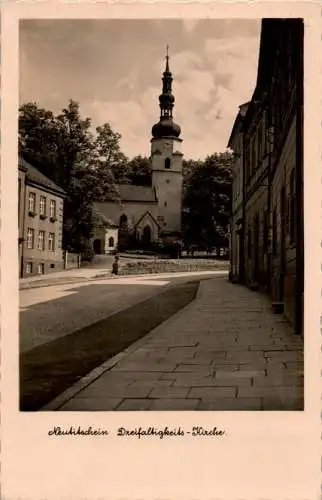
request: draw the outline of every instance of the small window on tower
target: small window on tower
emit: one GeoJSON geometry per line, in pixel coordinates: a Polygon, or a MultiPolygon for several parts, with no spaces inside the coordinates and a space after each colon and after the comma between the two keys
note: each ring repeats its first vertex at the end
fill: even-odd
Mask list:
{"type": "Polygon", "coordinates": [[[169,169],[170,167],[171,169],[171,162],[170,158],[166,158],[165,161],[165,168],[169,169]]]}

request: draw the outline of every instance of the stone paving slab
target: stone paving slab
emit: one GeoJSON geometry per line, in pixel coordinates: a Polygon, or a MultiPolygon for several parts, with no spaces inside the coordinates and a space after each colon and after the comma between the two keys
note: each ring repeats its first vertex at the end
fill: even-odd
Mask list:
{"type": "Polygon", "coordinates": [[[291,327],[282,316],[273,314],[268,299],[263,295],[238,285],[233,285],[224,278],[202,281],[195,301],[153,330],[122,359],[63,405],[58,410],[137,411],[253,411],[264,410],[287,411],[304,409],[303,356],[303,340],[294,333],[291,327]]]}

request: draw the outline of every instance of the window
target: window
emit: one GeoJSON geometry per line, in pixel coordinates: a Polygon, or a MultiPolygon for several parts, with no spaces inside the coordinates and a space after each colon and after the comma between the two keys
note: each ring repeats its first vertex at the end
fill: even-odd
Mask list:
{"type": "Polygon", "coordinates": [[[27,233],[27,248],[29,249],[33,249],[34,247],[34,229],[30,228],[28,228],[27,233]]]}
{"type": "Polygon", "coordinates": [[[45,216],[46,214],[46,197],[44,196],[40,196],[40,216],[45,216]]]}
{"type": "Polygon", "coordinates": [[[39,263],[38,266],[37,270],[37,274],[44,274],[45,270],[45,268],[44,263],[39,263]]]}
{"type": "Polygon", "coordinates": [[[167,207],[167,201],[164,202],[164,207],[167,207]]]}
{"type": "Polygon", "coordinates": [[[169,169],[170,167],[171,169],[171,162],[170,158],[166,158],[164,164],[165,168],[169,169]]]}
{"type": "Polygon", "coordinates": [[[50,218],[53,219],[56,217],[56,201],[54,200],[50,200],[50,218]]]}
{"type": "Polygon", "coordinates": [[[108,241],[109,247],[114,247],[114,238],[112,237],[110,237],[108,241]]]}
{"type": "Polygon", "coordinates": [[[45,232],[41,230],[40,230],[38,234],[38,249],[43,251],[45,248],[45,232]]]}
{"type": "Polygon", "coordinates": [[[166,179],[166,183],[169,184],[170,182],[170,180],[168,179],[166,179]]]}
{"type": "Polygon", "coordinates": [[[28,198],[28,211],[32,213],[36,212],[35,211],[36,195],[36,194],[32,192],[30,192],[28,198]]]}
{"type": "Polygon", "coordinates": [[[31,274],[32,272],[32,264],[31,262],[27,262],[26,265],[26,274],[31,274]]]}
{"type": "Polygon", "coordinates": [[[48,250],[51,251],[55,251],[55,233],[49,233],[48,240],[48,250]]]}

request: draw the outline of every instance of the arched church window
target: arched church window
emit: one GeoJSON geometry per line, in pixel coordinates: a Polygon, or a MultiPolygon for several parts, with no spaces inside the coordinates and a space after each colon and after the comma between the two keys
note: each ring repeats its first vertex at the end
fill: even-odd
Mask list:
{"type": "Polygon", "coordinates": [[[127,216],[125,215],[127,214],[123,214],[120,216],[119,225],[121,226],[125,226],[127,224],[128,220],[127,216]]]}
{"type": "Polygon", "coordinates": [[[110,237],[108,241],[109,247],[114,247],[114,238],[112,237],[110,237]]]}
{"type": "Polygon", "coordinates": [[[164,167],[168,169],[171,168],[171,162],[170,158],[166,158],[165,161],[164,165],[166,166],[164,167]]]}

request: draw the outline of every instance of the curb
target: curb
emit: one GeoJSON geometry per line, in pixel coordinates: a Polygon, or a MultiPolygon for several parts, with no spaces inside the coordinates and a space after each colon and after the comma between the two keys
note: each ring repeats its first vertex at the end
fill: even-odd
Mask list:
{"type": "Polygon", "coordinates": [[[75,278],[77,279],[73,280],[68,279],[53,283],[48,282],[46,283],[41,283],[37,284],[37,282],[28,283],[21,285],[19,285],[19,290],[27,290],[31,289],[47,287],[52,286],[56,286],[75,283],[76,284],[81,282],[88,281],[88,278],[75,278]]]}
{"type": "Polygon", "coordinates": [[[46,287],[53,286],[57,286],[69,284],[74,284],[93,281],[109,279],[110,278],[115,280],[127,278],[136,278],[143,279],[161,277],[176,277],[175,275],[179,273],[181,278],[185,275],[198,276],[208,275],[219,276],[225,276],[229,272],[225,270],[210,270],[208,271],[179,271],[162,273],[148,274],[150,273],[142,274],[138,274],[118,275],[116,276],[111,273],[93,276],[88,278],[84,277],[80,277],[73,280],[69,279],[63,280],[57,283],[49,283],[51,282],[43,283],[34,282],[23,284],[19,284],[19,291],[46,287]]]}
{"type": "MultiPolygon", "coordinates": [[[[177,271],[160,273],[152,273],[130,274],[124,274],[112,275],[113,279],[136,278],[145,279],[149,278],[164,277],[176,277],[176,274],[180,274],[180,277],[184,277],[186,275],[191,275],[200,276],[205,275],[224,276],[228,275],[228,270],[213,270],[191,271],[177,271]]],[[[99,275],[90,279],[105,279],[109,277],[108,275],[99,275]]]]}
{"type": "Polygon", "coordinates": [[[105,372],[110,370],[117,364],[129,355],[136,351],[141,345],[145,343],[149,335],[162,325],[165,325],[174,320],[179,316],[185,313],[186,309],[200,298],[201,280],[200,282],[195,297],[195,298],[184,307],[171,316],[163,322],[158,325],[146,335],[132,344],[127,348],[114,356],[90,372],[69,388],[46,405],[39,410],[42,411],[57,411],[62,406],[69,401],[84,389],[105,373],[105,372]]]}
{"type": "Polygon", "coordinates": [[[85,277],[76,277],[73,279],[67,278],[62,280],[58,282],[52,282],[48,281],[45,283],[40,283],[36,281],[28,283],[23,284],[19,284],[19,290],[23,290],[35,288],[39,288],[51,286],[59,286],[61,285],[77,283],[90,281],[98,279],[105,279],[112,275],[105,274],[103,275],[99,275],[99,274],[95,276],[85,277]]]}

